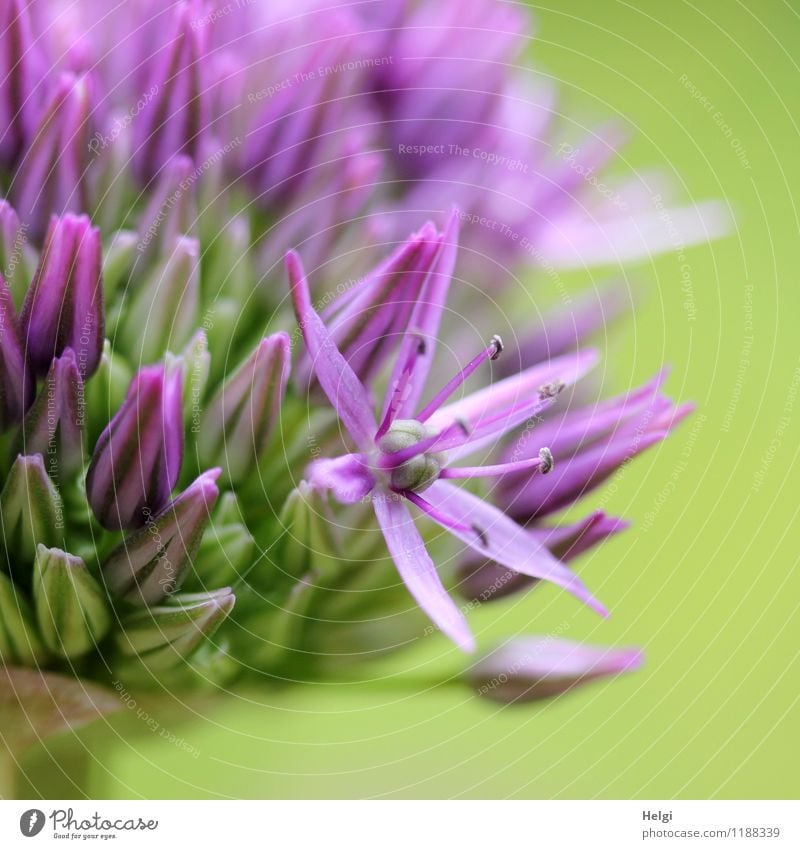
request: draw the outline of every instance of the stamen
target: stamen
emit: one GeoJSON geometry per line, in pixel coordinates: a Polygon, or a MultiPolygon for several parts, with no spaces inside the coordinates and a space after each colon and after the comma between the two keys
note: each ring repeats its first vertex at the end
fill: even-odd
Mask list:
{"type": "Polygon", "coordinates": [[[501,338],[495,334],[491,340],[489,345],[475,357],[472,361],[450,380],[421,412],[417,417],[418,420],[424,422],[439,409],[442,405],[475,371],[486,359],[496,360],[504,348],[501,338]]]}
{"type": "Polygon", "coordinates": [[[416,493],[411,491],[402,491],[399,494],[406,498],[432,519],[445,527],[454,531],[465,532],[473,531],[477,533],[475,525],[470,526],[463,524],[457,522],[449,516],[443,513],[436,508],[429,502],[416,493]]]}
{"type": "MultiPolygon", "coordinates": [[[[414,371],[417,359],[425,354],[427,350],[427,344],[425,338],[420,334],[416,345],[411,347],[401,374],[392,390],[385,414],[375,435],[376,441],[388,432],[401,406],[414,371]]],[[[412,334],[419,334],[419,331],[408,331],[412,334]]]]}
{"type": "Polygon", "coordinates": [[[565,388],[566,384],[559,380],[557,380],[540,386],[538,390],[540,399],[544,400],[545,399],[557,397],[565,388]]]}
{"type": "Polygon", "coordinates": [[[472,523],[471,529],[475,532],[478,537],[481,544],[484,548],[488,548],[488,536],[486,532],[482,527],[475,523],[472,523]]]}
{"type": "Polygon", "coordinates": [[[482,466],[462,467],[450,467],[442,469],[440,473],[440,478],[466,479],[497,476],[524,471],[530,469],[537,470],[542,474],[547,474],[552,470],[554,461],[551,452],[546,448],[542,448],[537,457],[506,463],[482,466]]]}

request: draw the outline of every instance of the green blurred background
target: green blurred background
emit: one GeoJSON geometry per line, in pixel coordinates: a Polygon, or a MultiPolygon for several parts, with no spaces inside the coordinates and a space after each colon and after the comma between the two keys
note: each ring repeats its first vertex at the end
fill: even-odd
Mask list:
{"type": "Polygon", "coordinates": [[[684,2],[565,0],[536,7],[539,31],[530,56],[562,86],[565,112],[587,125],[615,116],[636,131],[621,168],[662,167],[688,199],[724,198],[735,212],[739,232],[725,241],[656,259],[628,273],[629,283],[646,294],[640,307],[609,348],[608,390],[648,377],[665,360],[675,368],[667,388],[676,398],[697,400],[700,410],[676,434],[586,501],[633,519],[634,529],[584,560],[581,573],[614,613],[606,623],[545,587],[539,591],[544,610],[530,597],[477,613],[473,623],[482,641],[517,632],[568,630],[567,637],[596,643],[644,645],[649,660],[641,672],[611,683],[595,685],[543,706],[506,708],[479,701],[456,683],[434,684],[442,673],[456,670],[458,660],[438,642],[376,668],[373,684],[316,685],[277,693],[251,693],[212,705],[198,704],[193,722],[161,721],[185,743],[165,741],[132,720],[121,742],[110,732],[85,736],[94,758],[90,787],[94,797],[365,797],[674,798],[796,797],[800,791],[798,721],[800,577],[797,570],[798,438],[800,434],[800,237],[795,199],[800,193],[800,68],[800,5],[772,0],[684,2]],[[695,319],[690,322],[680,278],[684,261],[689,265],[695,319]]]}

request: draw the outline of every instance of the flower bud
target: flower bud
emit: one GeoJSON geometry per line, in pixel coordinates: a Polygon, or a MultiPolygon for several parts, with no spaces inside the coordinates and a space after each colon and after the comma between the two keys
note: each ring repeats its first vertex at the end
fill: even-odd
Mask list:
{"type": "Polygon", "coordinates": [[[36,401],[26,416],[23,425],[21,440],[22,453],[40,454],[47,459],[48,470],[55,479],[74,474],[84,463],[83,442],[85,403],[83,385],[74,352],[68,347],[62,356],[54,359],[36,401]]]}
{"type": "MultiPolygon", "coordinates": [[[[368,382],[384,365],[387,357],[395,350],[405,330],[412,309],[429,277],[436,272],[437,264],[448,246],[444,236],[432,223],[428,222],[364,277],[349,286],[343,284],[337,291],[337,296],[325,310],[324,314],[329,323],[331,336],[362,382],[368,382]]],[[[309,356],[305,353],[300,359],[297,378],[301,386],[307,386],[312,368],[309,356]]]]}
{"type": "MultiPolygon", "coordinates": [[[[310,573],[319,574],[329,574],[340,570],[344,564],[351,565],[329,506],[324,495],[302,480],[286,499],[280,514],[280,524],[284,531],[276,546],[273,562],[280,564],[283,577],[299,578],[310,573]]],[[[257,580],[262,578],[269,584],[274,584],[274,576],[258,569],[253,578],[257,580]]]]}
{"type": "Polygon", "coordinates": [[[66,72],[61,74],[50,98],[41,113],[41,117],[31,137],[12,184],[12,199],[21,219],[31,226],[34,238],[38,240],[44,235],[49,217],[69,212],[81,212],[88,209],[85,178],[88,162],[91,103],[90,85],[87,77],[66,72]]]}
{"type": "Polygon", "coordinates": [[[114,595],[135,604],[151,605],[178,591],[192,565],[218,495],[216,482],[221,470],[213,469],[202,474],[161,512],[155,515],[147,515],[146,525],[124,540],[111,554],[103,565],[103,576],[107,586],[114,595]]]}
{"type": "Polygon", "coordinates": [[[27,2],[23,0],[5,0],[0,6],[0,93],[0,163],[8,168],[15,162],[31,137],[39,99],[37,88],[45,72],[41,51],[32,31],[27,2]]]}
{"type": "Polygon", "coordinates": [[[139,240],[138,234],[129,230],[117,230],[109,239],[104,249],[103,266],[104,293],[109,301],[119,289],[127,287],[129,280],[138,258],[137,248],[139,240]]]}
{"type": "Polygon", "coordinates": [[[215,385],[221,382],[225,376],[226,361],[238,341],[243,319],[243,308],[241,302],[228,297],[221,297],[213,301],[204,314],[203,319],[203,324],[206,330],[210,349],[216,353],[211,363],[210,380],[215,385]]]}
{"type": "Polygon", "coordinates": [[[549,698],[567,691],[578,685],[639,668],[644,657],[638,649],[617,649],[584,645],[575,642],[539,635],[513,639],[486,654],[467,671],[467,678],[479,695],[501,702],[530,702],[549,698]]]}
{"type": "Polygon", "coordinates": [[[169,349],[178,350],[187,343],[195,326],[199,297],[200,254],[198,241],[192,238],[179,237],[170,248],[162,262],[158,264],[141,284],[129,308],[118,326],[118,337],[132,361],[145,362],[157,360],[169,349]]]}
{"type": "Polygon", "coordinates": [[[123,403],[132,379],[131,369],[122,355],[112,351],[109,340],[105,340],[98,370],[85,388],[86,398],[86,410],[89,444],[94,445],[112,417],[113,412],[119,409],[123,403]]]}
{"type": "Polygon", "coordinates": [[[13,306],[11,294],[1,274],[0,276],[0,433],[15,424],[19,423],[33,400],[35,389],[33,373],[25,357],[18,320],[13,306]]]}
{"type": "Polygon", "coordinates": [[[46,660],[47,652],[37,634],[30,606],[25,596],[5,573],[0,572],[0,667],[8,667],[14,665],[37,666],[46,660]]]}
{"type": "Polygon", "coordinates": [[[36,554],[33,581],[33,596],[40,632],[47,648],[55,655],[67,658],[76,658],[93,649],[108,631],[111,625],[111,615],[106,595],[81,559],[58,549],[48,549],[39,544],[36,554]]]}
{"type": "Polygon", "coordinates": [[[159,50],[148,64],[151,69],[145,88],[157,92],[153,105],[140,116],[134,126],[134,168],[137,178],[144,184],[176,154],[182,153],[196,159],[209,124],[207,87],[201,76],[207,65],[205,54],[206,28],[197,26],[195,22],[203,17],[202,6],[192,0],[177,5],[171,13],[170,32],[167,44],[159,50]]]}
{"type": "Polygon", "coordinates": [[[63,508],[57,491],[46,471],[42,455],[18,455],[10,470],[0,497],[0,513],[8,555],[28,563],[33,562],[37,544],[54,545],[59,541],[63,526],[63,508]]]}
{"type": "Polygon", "coordinates": [[[86,486],[88,500],[100,524],[110,530],[139,528],[166,504],[179,476],[183,450],[182,403],[182,377],[180,368],[156,365],[142,368],[133,379],[124,402],[97,441],[87,475],[86,486]]]}
{"type": "Polygon", "coordinates": [[[216,394],[203,417],[198,436],[199,454],[204,465],[216,464],[222,466],[231,482],[239,481],[256,467],[266,447],[269,437],[278,418],[285,391],[290,365],[290,344],[288,335],[281,332],[265,338],[247,360],[229,377],[216,394]]]}
{"type": "Polygon", "coordinates": [[[194,162],[187,156],[177,155],[164,166],[150,195],[150,200],[138,220],[138,251],[149,260],[155,256],[165,256],[172,250],[175,243],[181,236],[194,236],[197,225],[196,176],[193,180],[194,162]]]}
{"type": "Polygon", "coordinates": [[[15,307],[21,306],[36,264],[35,251],[30,247],[26,226],[21,224],[15,210],[4,200],[0,200],[0,273],[4,276],[12,295],[15,307]]]}
{"type": "Polygon", "coordinates": [[[204,535],[195,559],[192,574],[187,577],[186,587],[192,589],[203,589],[209,586],[217,586],[238,581],[245,576],[254,559],[255,541],[246,526],[240,523],[221,526],[212,525],[204,535]]]}
{"type": "Polygon", "coordinates": [[[22,309],[21,322],[29,358],[36,375],[44,375],[50,367],[53,357],[59,357],[68,346],[74,351],[81,376],[85,380],[95,372],[100,360],[104,337],[103,283],[101,269],[101,242],[99,230],[92,228],[88,217],[69,214],[51,219],[36,272],[22,309]]]}
{"type": "Polygon", "coordinates": [[[183,409],[185,426],[189,427],[194,432],[199,432],[203,398],[209,377],[211,361],[207,336],[204,330],[198,330],[191,339],[182,352],[180,358],[183,365],[183,409]]]}
{"type": "Polygon", "coordinates": [[[123,655],[138,657],[149,669],[160,670],[171,668],[195,652],[206,640],[210,638],[230,613],[235,603],[235,596],[228,587],[211,592],[194,594],[182,594],[172,597],[167,604],[144,609],[129,616],[122,624],[122,630],[115,637],[116,646],[123,655]]]}
{"type": "Polygon", "coordinates": [[[208,295],[212,298],[227,297],[241,304],[246,303],[253,293],[258,276],[254,273],[251,248],[252,237],[249,219],[242,214],[233,216],[223,223],[218,223],[209,249],[208,264],[208,273],[204,279],[213,282],[213,288],[209,288],[208,295]]]}

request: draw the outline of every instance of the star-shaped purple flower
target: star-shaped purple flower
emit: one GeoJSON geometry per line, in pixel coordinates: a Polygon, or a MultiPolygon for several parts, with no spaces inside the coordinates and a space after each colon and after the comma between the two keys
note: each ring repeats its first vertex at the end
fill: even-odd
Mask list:
{"type": "Polygon", "coordinates": [[[338,348],[327,326],[314,308],[302,263],[295,252],[286,257],[294,309],[317,380],[336,411],[355,450],[332,459],[318,459],[311,463],[306,474],[312,487],[331,492],[342,503],[350,504],[369,498],[397,569],[413,597],[437,626],[461,648],[470,652],[476,646],[463,614],[448,594],[411,516],[409,504],[484,556],[523,575],[548,580],[563,587],[604,616],[608,614],[580,580],[534,536],[494,506],[454,484],[453,480],[505,475],[511,472],[548,473],[554,462],[546,447],[536,457],[494,465],[457,467],[450,464],[495,441],[549,407],[563,387],[574,382],[594,365],[596,357],[592,350],[569,354],[526,370],[452,403],[445,403],[483,362],[498,357],[503,345],[497,336],[421,409],[420,400],[428,375],[451,275],[456,248],[454,216],[442,240],[438,260],[432,265],[412,310],[399,349],[380,418],[376,418],[368,391],[338,348]]]}

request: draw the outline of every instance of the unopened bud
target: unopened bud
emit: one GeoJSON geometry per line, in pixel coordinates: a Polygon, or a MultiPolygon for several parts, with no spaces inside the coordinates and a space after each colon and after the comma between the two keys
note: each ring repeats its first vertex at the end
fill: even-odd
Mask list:
{"type": "Polygon", "coordinates": [[[53,654],[67,658],[76,658],[95,648],[111,627],[111,616],[107,598],[102,588],[89,571],[84,561],[59,549],[48,549],[39,544],[34,565],[33,595],[39,629],[46,646],[53,654]]]}
{"type": "Polygon", "coordinates": [[[134,604],[151,605],[178,591],[192,565],[218,495],[216,482],[221,470],[213,469],[202,474],[161,512],[148,518],[144,527],[124,540],[111,554],[103,566],[103,576],[107,586],[114,595],[134,604]]]}
{"type": "Polygon", "coordinates": [[[139,658],[149,669],[158,670],[169,669],[190,656],[210,638],[230,613],[235,603],[235,596],[228,587],[211,592],[192,594],[182,594],[175,596],[166,604],[144,609],[131,615],[122,624],[122,630],[115,637],[116,646],[124,656],[139,658]]]}

